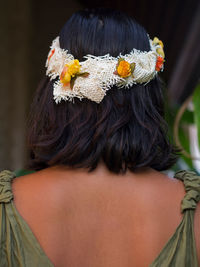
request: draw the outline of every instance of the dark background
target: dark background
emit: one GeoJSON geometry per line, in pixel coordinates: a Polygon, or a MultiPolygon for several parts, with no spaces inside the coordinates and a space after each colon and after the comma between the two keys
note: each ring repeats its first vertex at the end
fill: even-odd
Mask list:
{"type": "Polygon", "coordinates": [[[176,0],[172,1],[160,0],[134,0],[118,1],[120,0],[100,1],[81,0],[73,1],[59,0],[55,1],[49,0],[17,0],[5,2],[1,0],[0,13],[0,97],[1,101],[0,110],[0,169],[8,168],[12,170],[23,168],[26,156],[26,145],[25,141],[27,116],[33,93],[39,81],[45,74],[45,63],[49,47],[52,41],[58,34],[62,26],[72,13],[80,9],[88,7],[110,7],[122,10],[132,16],[145,27],[151,38],[157,36],[163,41],[166,56],[165,69],[161,75],[167,86],[168,99],[170,104],[181,103],[187,96],[191,94],[200,76],[200,0],[176,0]]]}

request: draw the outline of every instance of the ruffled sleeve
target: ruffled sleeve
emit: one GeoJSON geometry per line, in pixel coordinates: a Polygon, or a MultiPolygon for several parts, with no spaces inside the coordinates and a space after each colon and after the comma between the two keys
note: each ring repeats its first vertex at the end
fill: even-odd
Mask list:
{"type": "Polygon", "coordinates": [[[155,260],[150,266],[151,267],[198,267],[197,253],[194,232],[194,215],[197,204],[200,199],[200,177],[195,172],[189,171],[178,171],[174,177],[180,180],[184,183],[185,191],[186,193],[182,201],[181,206],[181,210],[183,214],[183,218],[172,237],[170,239],[155,260]]]}
{"type": "Polygon", "coordinates": [[[14,173],[10,171],[6,170],[0,172],[0,203],[9,203],[13,198],[12,190],[11,185],[12,179],[16,177],[14,173]]]}
{"type": "Polygon", "coordinates": [[[197,203],[199,202],[200,198],[200,176],[198,176],[195,172],[189,171],[180,171],[175,174],[175,178],[179,179],[179,180],[183,181],[186,193],[184,199],[182,200],[181,209],[183,213],[186,210],[196,209],[197,203]]]}

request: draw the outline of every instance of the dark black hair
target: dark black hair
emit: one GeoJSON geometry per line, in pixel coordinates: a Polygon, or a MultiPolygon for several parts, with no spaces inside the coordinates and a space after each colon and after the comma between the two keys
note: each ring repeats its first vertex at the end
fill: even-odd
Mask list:
{"type": "MultiPolygon", "coordinates": [[[[146,85],[134,85],[128,89],[114,87],[108,91],[102,102],[98,104],[87,99],[75,99],[74,103],[62,101],[59,105],[53,101],[53,88],[52,83],[47,76],[41,83],[37,91],[31,108],[28,133],[28,146],[30,150],[29,168],[37,170],[56,165],[64,165],[79,168],[85,168],[92,172],[96,167],[101,159],[110,171],[117,173],[125,173],[127,169],[132,171],[141,167],[149,167],[159,170],[166,170],[175,163],[177,157],[175,148],[169,141],[167,135],[167,127],[164,117],[162,88],[158,76],[146,85]]],[[[60,47],[67,50],[77,59],[84,60],[83,56],[89,54],[98,56],[108,54],[115,56],[128,53],[134,48],[144,51],[150,51],[148,35],[142,26],[125,14],[119,11],[108,9],[83,10],[73,14],[63,27],[60,33],[60,47]]]]}

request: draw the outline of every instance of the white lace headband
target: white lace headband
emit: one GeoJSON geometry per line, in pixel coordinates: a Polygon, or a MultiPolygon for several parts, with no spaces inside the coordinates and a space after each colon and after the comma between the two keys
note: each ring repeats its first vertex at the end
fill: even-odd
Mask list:
{"type": "Polygon", "coordinates": [[[120,55],[117,57],[113,57],[108,54],[103,56],[98,56],[88,55],[84,56],[85,60],[86,61],[80,62],[65,50],[60,48],[59,37],[58,37],[52,42],[46,63],[47,70],[46,73],[50,78],[51,80],[55,79],[53,86],[53,93],[55,102],[58,103],[62,100],[71,101],[76,97],[80,99],[86,98],[97,103],[100,103],[106,94],[106,91],[110,89],[114,85],[120,88],[128,88],[135,84],[146,84],[153,79],[158,72],[163,69],[164,58],[163,43],[156,36],[153,41],[149,39],[151,50],[147,52],[134,49],[128,54],[124,55],[120,55]]]}

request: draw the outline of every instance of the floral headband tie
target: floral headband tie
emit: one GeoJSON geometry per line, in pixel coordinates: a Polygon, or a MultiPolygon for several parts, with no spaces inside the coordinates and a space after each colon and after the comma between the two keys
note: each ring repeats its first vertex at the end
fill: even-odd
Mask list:
{"type": "Polygon", "coordinates": [[[122,56],[121,54],[117,57],[113,57],[108,54],[103,56],[98,56],[88,55],[84,56],[85,61],[81,62],[77,59],[74,59],[73,55],[69,54],[68,51],[60,48],[59,37],[58,37],[52,42],[46,63],[47,70],[46,75],[50,77],[51,80],[55,79],[53,86],[53,93],[55,102],[58,103],[62,100],[71,101],[75,98],[81,99],[86,98],[97,103],[101,102],[106,94],[106,91],[115,85],[119,88],[128,88],[135,84],[146,84],[152,80],[159,71],[163,71],[164,57],[163,42],[156,37],[153,40],[149,39],[151,50],[147,52],[134,49],[128,54],[122,56]]]}

